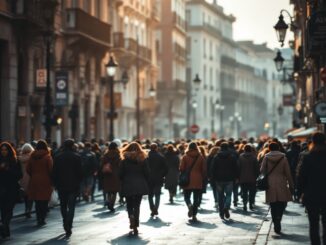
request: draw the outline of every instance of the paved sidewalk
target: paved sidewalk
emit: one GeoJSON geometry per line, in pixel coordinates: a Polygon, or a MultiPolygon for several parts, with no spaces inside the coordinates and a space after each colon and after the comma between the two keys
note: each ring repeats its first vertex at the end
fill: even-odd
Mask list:
{"type": "Polygon", "coordinates": [[[272,245],[305,244],[310,244],[309,233],[309,227],[308,218],[304,208],[301,204],[297,203],[289,202],[287,206],[286,210],[281,223],[282,227],[282,233],[279,235],[274,232],[270,211],[263,222],[261,227],[258,233],[257,238],[255,244],[261,245],[265,244],[272,245]]]}

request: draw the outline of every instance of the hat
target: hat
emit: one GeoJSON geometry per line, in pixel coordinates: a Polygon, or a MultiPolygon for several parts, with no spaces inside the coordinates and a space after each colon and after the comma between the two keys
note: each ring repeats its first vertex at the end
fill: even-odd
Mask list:
{"type": "Polygon", "coordinates": [[[115,139],[111,142],[113,143],[114,142],[117,146],[119,149],[122,145],[122,143],[120,139],[115,139]]]}

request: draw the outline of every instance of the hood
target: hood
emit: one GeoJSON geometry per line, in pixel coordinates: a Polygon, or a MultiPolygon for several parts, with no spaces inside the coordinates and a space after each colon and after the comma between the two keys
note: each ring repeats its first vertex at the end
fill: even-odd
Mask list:
{"type": "Polygon", "coordinates": [[[220,151],[217,155],[219,158],[224,159],[225,159],[231,156],[232,155],[230,151],[220,151]]]}
{"type": "Polygon", "coordinates": [[[124,152],[123,155],[125,159],[129,159],[133,161],[142,162],[144,161],[146,157],[144,153],[142,152],[130,151],[128,152],[124,152]]]}
{"type": "Polygon", "coordinates": [[[31,154],[31,158],[37,160],[37,159],[41,159],[45,157],[45,156],[49,156],[50,155],[49,151],[45,150],[36,150],[31,154]]]}
{"type": "Polygon", "coordinates": [[[285,157],[285,154],[279,151],[272,151],[265,155],[266,158],[272,162],[276,163],[276,162],[280,160],[281,157],[285,157]]]}
{"type": "Polygon", "coordinates": [[[194,158],[198,156],[200,154],[198,150],[190,150],[186,152],[186,155],[192,158],[194,158]]]}

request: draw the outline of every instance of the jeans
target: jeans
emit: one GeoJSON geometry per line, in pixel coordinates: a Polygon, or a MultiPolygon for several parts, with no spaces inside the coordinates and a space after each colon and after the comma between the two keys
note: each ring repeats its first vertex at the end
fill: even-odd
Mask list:
{"type": "Polygon", "coordinates": [[[255,203],[255,199],[256,189],[255,183],[242,183],[241,185],[241,189],[242,193],[243,201],[244,206],[246,206],[248,202],[248,195],[249,197],[249,205],[251,206],[255,203]]]}
{"type": "Polygon", "coordinates": [[[197,189],[195,190],[184,190],[184,199],[188,207],[191,206],[193,207],[193,216],[196,216],[198,212],[198,208],[200,204],[200,196],[202,192],[202,190],[201,189],[197,189]],[[193,192],[193,203],[191,203],[191,195],[193,192]]]}
{"type": "Polygon", "coordinates": [[[216,185],[212,180],[210,183],[213,193],[215,203],[219,202],[218,201],[218,195],[216,189],[216,185]]]}
{"type": "Polygon", "coordinates": [[[216,182],[216,189],[218,194],[218,198],[219,208],[220,212],[224,210],[225,209],[229,209],[231,205],[231,201],[233,188],[233,181],[228,181],[224,182],[216,182]]]}
{"type": "Polygon", "coordinates": [[[161,187],[162,186],[152,186],[154,187],[150,187],[149,196],[148,198],[151,211],[155,210],[157,211],[159,207],[160,203],[161,187]],[[154,200],[155,198],[155,202],[154,200]]]}
{"type": "Polygon", "coordinates": [[[281,202],[277,201],[279,202],[271,202],[270,204],[271,210],[271,214],[273,222],[275,223],[275,221],[278,222],[280,222],[282,219],[283,214],[287,203],[285,202],[281,202]]]}
{"type": "Polygon", "coordinates": [[[142,195],[136,195],[134,196],[127,196],[126,199],[127,210],[129,218],[133,218],[132,217],[135,219],[135,223],[138,228],[139,224],[140,207],[142,199],[142,195]]]}
{"type": "Polygon", "coordinates": [[[7,236],[10,236],[10,231],[9,227],[11,219],[12,219],[14,206],[15,206],[15,200],[11,198],[10,198],[2,197],[4,198],[0,198],[0,204],[1,216],[1,220],[3,227],[1,232],[7,236]]]}
{"type": "Polygon", "coordinates": [[[48,201],[46,200],[35,200],[35,206],[37,221],[40,223],[44,222],[48,211],[48,201]]]}
{"type": "Polygon", "coordinates": [[[310,236],[311,244],[314,245],[326,244],[326,204],[322,205],[314,204],[308,204],[306,206],[308,213],[310,232],[310,236]],[[321,243],[320,235],[319,230],[320,232],[320,215],[321,217],[322,225],[322,229],[323,243],[321,243]]]}
{"type": "Polygon", "coordinates": [[[74,217],[75,210],[76,200],[78,194],[77,191],[72,191],[74,192],[68,191],[58,191],[58,195],[60,200],[60,205],[61,213],[63,220],[64,228],[67,229],[71,229],[74,217]]]}
{"type": "Polygon", "coordinates": [[[236,204],[238,203],[239,189],[239,184],[235,183],[233,185],[233,203],[236,204]]]}

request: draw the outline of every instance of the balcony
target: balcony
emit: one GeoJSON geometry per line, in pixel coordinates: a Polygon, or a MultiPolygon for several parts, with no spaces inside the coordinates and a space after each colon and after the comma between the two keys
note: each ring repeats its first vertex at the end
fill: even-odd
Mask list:
{"type": "Polygon", "coordinates": [[[186,61],[186,49],[177,43],[175,41],[174,46],[174,54],[176,58],[181,60],[182,61],[186,61]]]}
{"type": "Polygon", "coordinates": [[[186,24],[185,20],[182,19],[181,16],[180,16],[175,12],[173,12],[173,22],[175,25],[181,32],[185,32],[186,24]]]}
{"type": "Polygon", "coordinates": [[[186,94],[187,89],[186,84],[186,82],[178,79],[176,79],[175,81],[174,79],[175,88],[178,92],[182,94],[186,94]]]}
{"type": "Polygon", "coordinates": [[[81,9],[77,8],[71,8],[66,10],[65,15],[65,21],[64,28],[65,34],[74,35],[78,36],[92,43],[92,44],[96,43],[106,47],[110,47],[110,41],[111,25],[108,24],[94,17],[81,9]]]}

